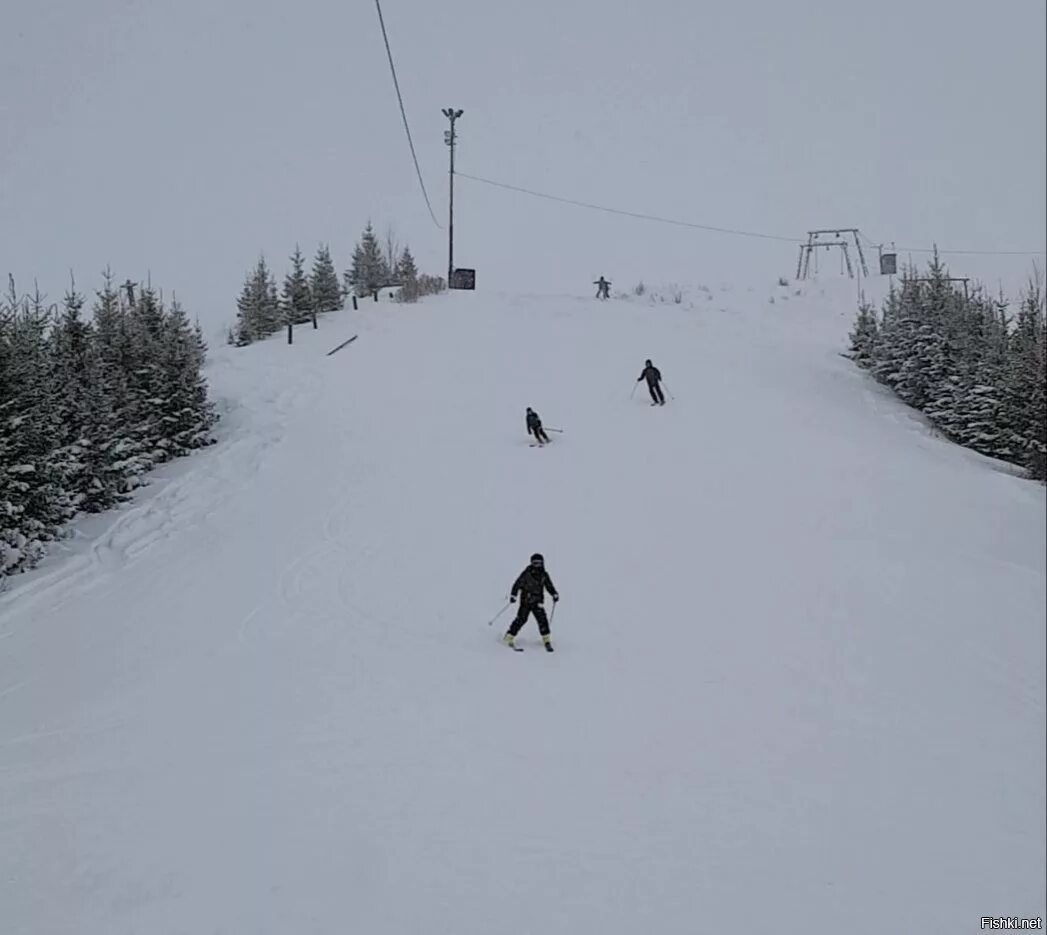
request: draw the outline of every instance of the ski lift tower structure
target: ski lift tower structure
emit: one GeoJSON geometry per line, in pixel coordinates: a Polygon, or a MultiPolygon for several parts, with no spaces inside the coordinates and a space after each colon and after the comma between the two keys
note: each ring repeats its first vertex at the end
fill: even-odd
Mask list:
{"type": "Polygon", "coordinates": [[[861,243],[859,230],[855,228],[834,228],[808,231],[808,238],[806,243],[800,245],[796,279],[807,279],[810,269],[811,257],[820,249],[840,248],[849,278],[855,278],[855,273],[849,249],[853,243],[861,269],[862,275],[868,278],[868,269],[861,243]]]}

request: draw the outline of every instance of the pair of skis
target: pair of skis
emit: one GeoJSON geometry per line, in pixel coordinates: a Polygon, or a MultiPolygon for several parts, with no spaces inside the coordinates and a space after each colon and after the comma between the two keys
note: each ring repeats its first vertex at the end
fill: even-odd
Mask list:
{"type": "MultiPolygon", "coordinates": [[[[515,643],[507,643],[506,645],[511,649],[516,652],[523,652],[525,648],[515,645],[515,643]]],[[[553,652],[554,650],[550,643],[545,643],[544,645],[547,652],[553,652]]]]}
{"type": "MultiPolygon", "coordinates": [[[[546,444],[551,443],[551,438],[545,442],[541,442],[536,440],[535,442],[529,443],[529,447],[542,447],[546,444]]],[[[552,427],[546,429],[546,431],[562,434],[563,430],[558,428],[550,428],[552,427]]]]}

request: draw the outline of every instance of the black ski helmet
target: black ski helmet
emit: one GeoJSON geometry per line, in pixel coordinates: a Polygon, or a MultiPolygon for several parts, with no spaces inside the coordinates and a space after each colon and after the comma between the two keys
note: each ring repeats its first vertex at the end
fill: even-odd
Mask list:
{"type": "Polygon", "coordinates": [[[538,553],[533,553],[530,560],[531,564],[544,564],[544,558],[542,554],[538,553]]]}
{"type": "Polygon", "coordinates": [[[652,362],[651,359],[647,359],[644,363],[648,366],[652,366],[652,362]]]}

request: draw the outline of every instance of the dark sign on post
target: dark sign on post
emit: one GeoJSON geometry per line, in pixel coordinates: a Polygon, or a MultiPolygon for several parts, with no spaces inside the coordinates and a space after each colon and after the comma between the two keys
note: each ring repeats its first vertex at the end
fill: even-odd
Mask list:
{"type": "Polygon", "coordinates": [[[471,269],[455,268],[450,285],[450,289],[475,290],[475,270],[471,269]]]}
{"type": "Polygon", "coordinates": [[[897,271],[897,257],[895,253],[880,254],[880,271],[881,275],[896,275],[897,271]]]}

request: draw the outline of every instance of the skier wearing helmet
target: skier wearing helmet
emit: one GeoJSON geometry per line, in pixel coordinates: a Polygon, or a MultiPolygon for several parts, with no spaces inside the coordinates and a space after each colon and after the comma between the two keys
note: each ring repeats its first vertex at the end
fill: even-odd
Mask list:
{"type": "Polygon", "coordinates": [[[652,405],[665,405],[665,398],[660,386],[660,382],[662,378],[659,370],[655,367],[650,359],[645,360],[645,366],[637,382],[646,379],[648,387],[652,400],[652,405]]]}
{"type": "Polygon", "coordinates": [[[526,412],[526,424],[528,433],[533,435],[537,444],[542,445],[549,442],[549,438],[545,432],[540,417],[531,407],[527,407],[526,412]]]}
{"type": "Polygon", "coordinates": [[[514,643],[514,638],[526,622],[530,614],[534,614],[546,651],[553,652],[549,623],[543,606],[544,594],[547,589],[555,604],[559,599],[559,595],[549,575],[545,569],[543,556],[538,552],[531,556],[529,565],[522,571],[513,584],[509,602],[515,602],[518,594],[522,596],[516,617],[503,637],[503,641],[512,648],[518,649],[514,643]]]}

